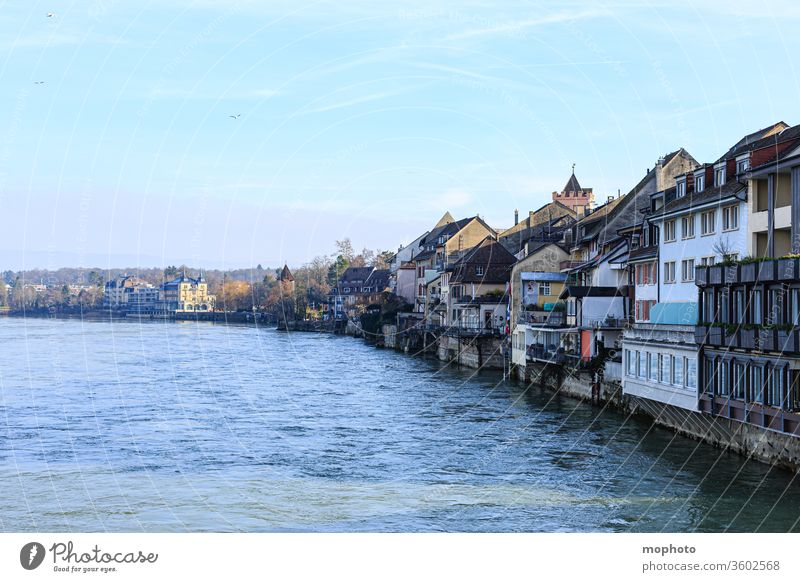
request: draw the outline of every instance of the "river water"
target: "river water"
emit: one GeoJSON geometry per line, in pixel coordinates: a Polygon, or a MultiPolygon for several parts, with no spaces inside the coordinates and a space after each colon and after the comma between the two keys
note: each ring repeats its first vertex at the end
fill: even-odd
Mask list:
{"type": "Polygon", "coordinates": [[[792,531],[800,529],[800,485],[792,474],[712,448],[618,413],[605,411],[486,373],[442,367],[439,362],[376,349],[351,338],[282,332],[245,326],[160,322],[103,322],[1,318],[0,329],[0,531],[420,531],[792,531]]]}

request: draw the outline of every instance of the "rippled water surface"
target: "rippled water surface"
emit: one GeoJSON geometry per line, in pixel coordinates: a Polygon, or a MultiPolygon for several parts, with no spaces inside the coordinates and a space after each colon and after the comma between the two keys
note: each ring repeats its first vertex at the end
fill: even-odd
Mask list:
{"type": "Polygon", "coordinates": [[[5,531],[786,531],[800,528],[800,488],[791,474],[731,455],[614,412],[607,412],[517,383],[505,383],[495,374],[444,368],[437,362],[379,350],[351,338],[279,333],[272,330],[208,324],[122,321],[117,323],[2,318],[0,326],[0,527],[5,531]]]}

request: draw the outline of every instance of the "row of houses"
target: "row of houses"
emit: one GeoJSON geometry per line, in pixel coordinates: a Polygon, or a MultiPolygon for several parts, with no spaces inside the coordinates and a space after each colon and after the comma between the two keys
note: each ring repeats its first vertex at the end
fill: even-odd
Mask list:
{"type": "Polygon", "coordinates": [[[395,256],[388,271],[369,268],[348,270],[332,295],[340,316],[356,316],[358,306],[388,291],[406,302],[409,310],[398,318],[399,329],[415,328],[442,334],[505,337],[509,359],[521,375],[545,365],[592,369],[605,379],[619,380],[626,396],[800,435],[800,263],[800,128],[780,122],[742,137],[717,159],[703,164],[682,148],[660,157],[633,188],[596,203],[593,189],[582,187],[573,171],[562,191],[553,192],[551,202],[520,219],[515,210],[513,227],[495,230],[478,215],[456,220],[449,213],[395,256]]]}
{"type": "Polygon", "coordinates": [[[190,277],[183,273],[172,280],[156,286],[134,275],[124,275],[107,281],[104,288],[104,308],[131,314],[146,315],[168,315],[180,313],[210,312],[215,310],[216,297],[208,292],[208,285],[202,272],[196,278],[190,277]]]}

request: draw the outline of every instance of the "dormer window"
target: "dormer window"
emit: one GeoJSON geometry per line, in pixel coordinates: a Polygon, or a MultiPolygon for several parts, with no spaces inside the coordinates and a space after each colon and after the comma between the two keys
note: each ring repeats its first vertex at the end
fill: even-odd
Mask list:
{"type": "Polygon", "coordinates": [[[482,266],[476,266],[475,269],[476,276],[480,276],[484,275],[484,267],[482,266]]]}
{"type": "Polygon", "coordinates": [[[686,176],[677,179],[676,186],[677,191],[676,192],[677,198],[683,198],[686,194],[686,176]]]}
{"type": "Polygon", "coordinates": [[[703,191],[705,187],[705,171],[695,174],[695,191],[699,193],[703,191]]]}
{"type": "Polygon", "coordinates": [[[749,160],[749,153],[741,156],[736,159],[736,170],[738,175],[744,174],[750,169],[749,160]]]}
{"type": "Polygon", "coordinates": [[[725,162],[722,162],[714,167],[714,186],[717,187],[724,185],[726,178],[726,171],[725,162]]]}

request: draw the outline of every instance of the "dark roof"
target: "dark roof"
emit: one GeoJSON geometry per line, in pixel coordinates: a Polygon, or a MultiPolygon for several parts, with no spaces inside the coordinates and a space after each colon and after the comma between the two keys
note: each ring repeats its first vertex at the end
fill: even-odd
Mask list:
{"type": "Polygon", "coordinates": [[[339,284],[358,282],[360,283],[366,281],[372,273],[374,269],[373,267],[348,267],[341,276],[339,280],[339,284]]]}
{"type": "Polygon", "coordinates": [[[573,171],[573,172],[565,186],[562,192],[578,192],[582,190],[580,185],[573,171]]]}
{"type": "Polygon", "coordinates": [[[365,282],[364,285],[370,287],[374,287],[380,291],[381,291],[389,285],[390,269],[375,269],[370,275],[365,282]]]}
{"type": "Polygon", "coordinates": [[[285,264],[281,272],[279,277],[280,281],[284,281],[289,282],[296,281],[289,269],[287,264],[285,264]]]}
{"type": "Polygon", "coordinates": [[[425,236],[420,243],[421,245],[434,243],[435,244],[439,237],[445,235],[451,236],[461,230],[470,222],[478,217],[474,216],[451,222],[434,229],[425,236]]]}
{"type": "Polygon", "coordinates": [[[197,278],[188,277],[185,273],[183,273],[174,279],[170,281],[163,284],[161,288],[173,287],[177,286],[181,283],[186,282],[196,285],[205,282],[205,278],[201,271],[197,278]]]}
{"type": "MultiPolygon", "coordinates": [[[[676,211],[693,208],[710,203],[716,202],[733,196],[737,193],[746,189],[746,186],[732,178],[723,185],[719,187],[709,187],[700,192],[691,191],[681,198],[675,198],[665,204],[663,208],[651,216],[651,218],[657,218],[666,214],[670,214],[676,211]]],[[[667,197],[676,190],[674,187],[665,191],[665,197],[667,197]]]]}
{"type": "Polygon", "coordinates": [[[521,229],[516,232],[500,237],[500,242],[510,253],[518,253],[528,243],[539,244],[537,243],[551,244],[562,240],[564,231],[571,227],[575,220],[571,216],[561,215],[550,220],[539,223],[531,227],[521,229]]]}
{"type": "Polygon", "coordinates": [[[475,283],[496,284],[505,283],[510,280],[511,270],[517,260],[515,256],[505,249],[503,245],[488,236],[482,242],[472,249],[454,265],[453,274],[450,279],[450,283],[475,283]],[[483,267],[483,273],[478,275],[475,267],[483,267]]]}
{"type": "Polygon", "coordinates": [[[716,161],[718,162],[738,156],[750,150],[769,145],[769,141],[762,143],[766,140],[771,140],[776,141],[781,135],[780,131],[789,127],[785,122],[780,121],[743,137],[722,156],[716,161]]]}
{"type": "Polygon", "coordinates": [[[656,257],[658,250],[657,246],[653,245],[649,246],[640,247],[634,250],[629,251],[629,255],[628,258],[629,262],[641,260],[651,259],[656,257]]]}

